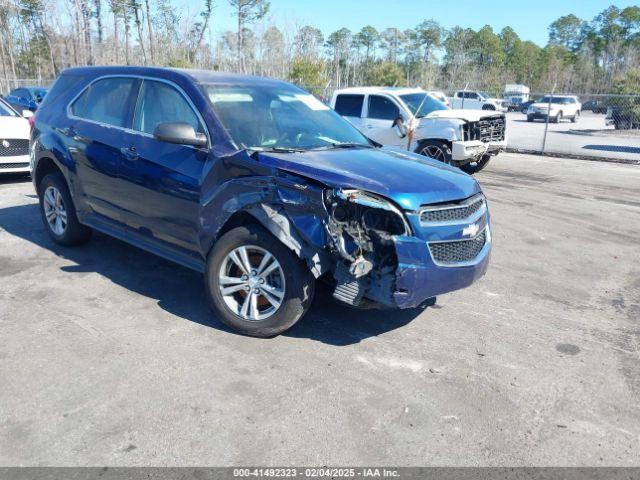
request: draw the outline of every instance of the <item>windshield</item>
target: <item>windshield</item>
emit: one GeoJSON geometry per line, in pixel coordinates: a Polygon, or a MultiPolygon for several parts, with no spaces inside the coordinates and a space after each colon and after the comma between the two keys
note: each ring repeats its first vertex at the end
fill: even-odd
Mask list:
{"type": "Polygon", "coordinates": [[[493,98],[489,93],[481,91],[479,94],[486,99],[490,99],[493,98]]]}
{"type": "Polygon", "coordinates": [[[368,140],[354,127],[326,105],[310,94],[292,87],[203,85],[215,113],[238,147],[256,150],[281,149],[305,150],[338,146],[370,146],[368,140]]]}
{"type": "Polygon", "coordinates": [[[14,117],[19,115],[18,114],[6,104],[2,101],[0,99],[0,116],[10,117],[14,117]]]}
{"type": "Polygon", "coordinates": [[[399,95],[404,102],[413,115],[419,118],[425,117],[425,116],[434,111],[443,110],[449,110],[448,106],[439,100],[430,95],[423,93],[416,93],[412,94],[399,95]],[[416,111],[420,109],[419,113],[416,111]]]}

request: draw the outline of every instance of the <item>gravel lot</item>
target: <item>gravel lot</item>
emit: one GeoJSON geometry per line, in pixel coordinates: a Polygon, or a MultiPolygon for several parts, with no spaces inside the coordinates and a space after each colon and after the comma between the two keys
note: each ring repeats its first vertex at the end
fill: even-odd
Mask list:
{"type": "MultiPolygon", "coordinates": [[[[549,124],[547,140],[545,151],[549,153],[577,155],[590,157],[590,156],[640,162],[640,138],[638,130],[621,130],[617,131],[611,126],[605,126],[605,114],[596,114],[587,111],[583,113],[576,125],[567,119],[557,124],[549,124]]],[[[509,148],[541,152],[545,128],[545,122],[540,120],[533,123],[527,122],[526,116],[518,112],[507,113],[507,128],[508,144],[509,148]]]]}
{"type": "Polygon", "coordinates": [[[288,333],[272,340],[249,339],[227,331],[208,311],[199,275],[100,234],[80,249],[54,247],[42,228],[31,183],[24,179],[0,179],[0,449],[0,465],[399,465],[636,465],[640,464],[640,264],[640,167],[503,154],[478,176],[488,196],[494,221],[494,252],[488,276],[467,290],[439,297],[436,305],[423,311],[396,312],[352,311],[320,297],[309,315],[288,333]]]}

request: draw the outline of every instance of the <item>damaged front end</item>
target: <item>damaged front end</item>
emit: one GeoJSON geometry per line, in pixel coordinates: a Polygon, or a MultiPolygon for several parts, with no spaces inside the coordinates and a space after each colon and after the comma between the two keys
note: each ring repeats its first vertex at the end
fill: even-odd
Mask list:
{"type": "Polygon", "coordinates": [[[447,220],[425,223],[423,209],[417,212],[402,211],[395,204],[373,193],[350,189],[326,190],[325,200],[329,218],[327,225],[332,250],[338,254],[333,274],[336,284],[333,295],[336,299],[354,306],[371,303],[394,308],[410,308],[419,306],[435,296],[469,286],[486,272],[491,244],[489,215],[484,196],[480,194],[460,201],[426,207],[432,216],[434,212],[447,220]],[[441,255],[449,255],[443,263],[441,255]]]}
{"type": "Polygon", "coordinates": [[[365,297],[387,306],[393,306],[393,294],[395,275],[398,263],[394,238],[400,236],[411,236],[411,228],[403,213],[390,202],[372,193],[350,189],[326,191],[326,204],[329,215],[328,228],[333,248],[339,255],[334,271],[336,283],[334,298],[354,306],[360,305],[365,297]]]}

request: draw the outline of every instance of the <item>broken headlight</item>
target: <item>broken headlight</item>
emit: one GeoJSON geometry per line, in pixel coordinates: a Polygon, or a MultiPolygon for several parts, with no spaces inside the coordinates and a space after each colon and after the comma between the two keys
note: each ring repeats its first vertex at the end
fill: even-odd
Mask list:
{"type": "Polygon", "coordinates": [[[390,235],[410,235],[411,231],[410,227],[403,212],[390,202],[382,197],[365,191],[348,189],[335,191],[330,211],[334,221],[340,224],[351,227],[355,233],[362,228],[364,234],[368,230],[390,235]]]}

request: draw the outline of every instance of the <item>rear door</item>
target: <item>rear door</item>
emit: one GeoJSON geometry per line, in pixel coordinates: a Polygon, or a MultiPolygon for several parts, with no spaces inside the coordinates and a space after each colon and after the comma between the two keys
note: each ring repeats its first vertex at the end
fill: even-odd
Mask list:
{"type": "Polygon", "coordinates": [[[394,100],[386,96],[380,95],[369,95],[367,105],[366,115],[363,132],[369,138],[383,145],[395,146],[399,146],[405,142],[398,136],[394,127],[394,121],[402,115],[399,107],[394,100]]]}
{"type": "Polygon", "coordinates": [[[154,248],[173,247],[188,255],[199,253],[199,241],[200,183],[209,149],[161,142],[155,139],[152,134],[159,123],[172,122],[186,122],[192,125],[196,131],[207,134],[207,130],[201,117],[186,94],[174,84],[160,80],[146,78],[142,81],[135,110],[132,129],[138,133],[131,137],[132,142],[124,146],[130,153],[129,157],[121,163],[120,174],[123,180],[123,191],[124,219],[131,235],[142,241],[151,242],[154,248]]]}
{"type": "Polygon", "coordinates": [[[73,157],[78,181],[75,188],[91,211],[98,221],[121,222],[123,202],[119,172],[119,166],[123,161],[124,155],[123,146],[131,141],[130,127],[137,91],[140,81],[131,77],[106,77],[92,82],[71,103],[68,110],[69,124],[58,130],[63,136],[67,149],[73,157]]]}

